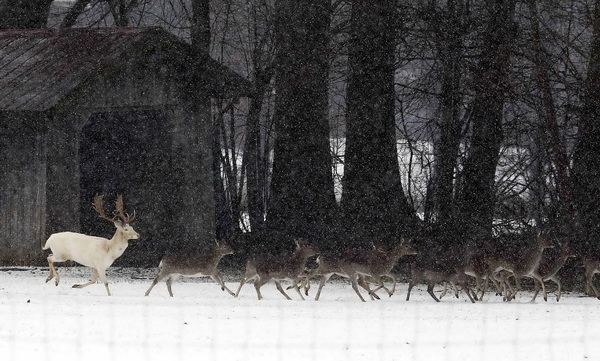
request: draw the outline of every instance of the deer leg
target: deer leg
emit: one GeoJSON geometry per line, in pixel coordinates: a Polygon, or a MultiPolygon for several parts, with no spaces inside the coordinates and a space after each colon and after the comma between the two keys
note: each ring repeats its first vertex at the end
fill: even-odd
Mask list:
{"type": "Polygon", "coordinates": [[[491,281],[493,285],[496,290],[496,295],[503,295],[506,291],[506,286],[503,280],[499,279],[500,275],[495,273],[491,273],[487,276],[489,281],[491,281]]]}
{"type": "Polygon", "coordinates": [[[148,296],[153,288],[155,286],[167,276],[161,271],[156,277],[153,281],[149,288],[145,293],[145,296],[148,296]]]}
{"type": "Polygon", "coordinates": [[[560,281],[557,277],[553,277],[551,278],[557,285],[557,301],[558,303],[561,297],[562,291],[562,285],[560,281]]]}
{"type": "Polygon", "coordinates": [[[226,286],[221,275],[217,272],[216,274],[212,275],[211,274],[211,278],[221,286],[222,291],[224,291],[226,290],[230,295],[235,296],[235,294],[228,288],[226,286]]]}
{"type": "Polygon", "coordinates": [[[465,292],[472,303],[475,303],[475,301],[471,295],[471,291],[468,285],[467,281],[466,280],[463,284],[463,291],[465,292]]]}
{"type": "MultiPolygon", "coordinates": [[[[104,284],[107,291],[108,296],[111,296],[111,293],[108,285],[108,281],[104,269],[96,269],[97,272],[96,273],[102,282],[104,284]]],[[[92,283],[90,282],[86,283],[88,284],[80,285],[74,285],[73,287],[81,288],[80,287],[78,287],[79,286],[83,287],[88,285],[92,283]]],[[[96,282],[96,280],[93,281],[96,282]]]]}
{"type": "Polygon", "coordinates": [[[444,288],[439,297],[439,299],[442,299],[447,294],[448,288],[448,282],[444,282],[444,288]]]}
{"type": "Polygon", "coordinates": [[[249,261],[246,266],[246,269],[245,274],[241,281],[235,294],[235,297],[238,297],[239,294],[243,285],[249,280],[257,278],[258,276],[255,269],[251,264],[249,261]]]}
{"type": "Polygon", "coordinates": [[[237,297],[238,297],[239,294],[243,285],[247,282],[246,278],[244,276],[240,282],[240,283],[236,292],[234,296],[237,297]]]}
{"type": "MultiPolygon", "coordinates": [[[[378,295],[374,294],[376,293],[374,292],[381,288],[381,286],[375,289],[375,290],[371,290],[364,276],[359,275],[357,281],[358,285],[359,285],[368,292],[369,296],[370,296],[371,300],[378,299],[380,299],[378,295]]],[[[370,277],[372,282],[376,282],[374,277],[370,277]]]]}
{"type": "Polygon", "coordinates": [[[460,294],[461,289],[460,291],[459,285],[451,282],[452,286],[453,285],[455,297],[458,299],[460,294]]]}
{"type": "Polygon", "coordinates": [[[366,302],[360,293],[358,289],[358,285],[357,278],[358,280],[358,275],[357,273],[353,273],[349,275],[351,281],[352,287],[362,302],[366,302]]]}
{"type": "Polygon", "coordinates": [[[600,299],[600,294],[593,282],[594,277],[595,273],[593,269],[591,272],[586,272],[587,286],[587,288],[590,288],[593,292],[596,297],[600,299]]]}
{"type": "Polygon", "coordinates": [[[479,300],[483,300],[484,295],[489,285],[489,277],[487,276],[485,276],[485,282],[483,278],[484,277],[478,276],[479,280],[478,282],[476,277],[476,281],[477,285],[476,294],[480,291],[481,291],[481,296],[479,296],[479,300]]]}
{"type": "Polygon", "coordinates": [[[303,285],[306,297],[307,296],[308,296],[310,288],[310,275],[307,275],[304,281],[303,285]]]}
{"type": "MultiPolygon", "coordinates": [[[[292,300],[283,289],[279,280],[275,279],[273,280],[275,284],[278,291],[286,297],[286,299],[291,300],[292,300]]],[[[296,286],[297,288],[297,285],[296,286]]]]}
{"type": "Polygon", "coordinates": [[[435,295],[433,291],[434,287],[434,283],[430,281],[428,281],[428,284],[427,291],[430,295],[436,302],[440,302],[440,301],[435,295]]]}
{"type": "Polygon", "coordinates": [[[371,277],[369,281],[378,285],[378,287],[369,292],[371,292],[378,299],[380,298],[374,293],[377,291],[381,289],[383,289],[387,293],[389,297],[391,297],[395,291],[396,284],[395,283],[395,278],[392,276],[388,275],[384,275],[384,276],[371,277]],[[388,277],[392,279],[393,281],[393,285],[392,290],[388,289],[385,285],[383,278],[384,277],[388,277]]]}
{"type": "Polygon", "coordinates": [[[529,277],[533,278],[538,281],[541,286],[544,300],[545,301],[547,302],[547,290],[546,290],[543,278],[537,273],[538,272],[534,273],[529,277]]]}
{"type": "Polygon", "coordinates": [[[392,293],[388,296],[390,297],[395,293],[396,287],[398,281],[395,276],[388,275],[388,277],[392,279],[393,284],[391,292],[392,293]]]}
{"type": "Polygon", "coordinates": [[[317,293],[315,297],[315,301],[318,301],[321,293],[321,291],[325,284],[328,280],[333,274],[334,273],[330,273],[328,274],[323,274],[321,278],[317,293]]]}
{"type": "Polygon", "coordinates": [[[422,278],[418,277],[412,276],[409,282],[409,284],[407,294],[406,301],[409,301],[410,295],[412,289],[416,284],[422,280],[422,278]]]}
{"type": "MultiPolygon", "coordinates": [[[[493,279],[494,279],[499,282],[498,283],[498,289],[501,290],[501,294],[503,295],[503,300],[505,301],[509,301],[513,298],[517,291],[513,291],[512,287],[508,281],[508,277],[500,275],[501,274],[497,273],[493,275],[493,279]]],[[[516,275],[514,279],[517,279],[516,275]]]]}
{"type": "Polygon", "coordinates": [[[167,278],[166,283],[167,289],[169,293],[170,297],[173,297],[172,287],[172,283],[178,279],[179,277],[180,276],[176,274],[172,274],[167,278]]]}
{"type": "Polygon", "coordinates": [[[535,291],[532,299],[531,302],[534,302],[536,298],[539,293],[540,289],[540,287],[538,283],[535,283],[535,291]]]}
{"type": "MultiPolygon", "coordinates": [[[[516,298],[516,294],[522,289],[521,282],[521,278],[519,275],[513,274],[514,275],[515,283],[515,289],[512,293],[508,301],[513,300],[516,298]]],[[[508,280],[507,283],[508,285],[508,280]]]]}
{"type": "Polygon", "coordinates": [[[88,282],[81,284],[76,284],[71,287],[73,288],[83,288],[88,286],[97,282],[98,277],[99,277],[97,269],[93,268],[91,274],[90,279],[88,282]]]}
{"type": "Polygon", "coordinates": [[[409,282],[407,293],[406,301],[409,301],[411,291],[415,284],[413,280],[411,279],[409,282]]]}
{"type": "MultiPolygon", "coordinates": [[[[268,282],[268,279],[267,278],[263,278],[259,276],[257,280],[255,280],[254,285],[255,289],[257,294],[258,300],[262,300],[263,298],[261,293],[260,290],[261,287],[268,282]]],[[[286,298],[290,299],[289,296],[285,295],[285,293],[283,294],[287,297],[286,298]]]]}
{"type": "Polygon", "coordinates": [[[292,286],[290,287],[294,288],[299,295],[302,300],[305,300],[302,294],[298,285],[298,283],[303,284],[303,281],[301,280],[293,279],[292,282],[292,286]]]}
{"type": "Polygon", "coordinates": [[[60,279],[60,277],[54,266],[54,262],[62,262],[56,258],[53,254],[50,254],[47,258],[49,266],[49,275],[47,278],[46,283],[50,281],[52,278],[56,277],[55,284],[57,286],[58,286],[60,279]]]}

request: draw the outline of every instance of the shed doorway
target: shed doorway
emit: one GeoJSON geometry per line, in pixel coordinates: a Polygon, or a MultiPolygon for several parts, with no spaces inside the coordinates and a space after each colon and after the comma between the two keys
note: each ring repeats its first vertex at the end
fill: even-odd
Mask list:
{"type": "Polygon", "coordinates": [[[92,206],[92,199],[97,194],[104,194],[106,214],[110,216],[114,208],[114,201],[118,194],[123,194],[126,212],[131,213],[135,210],[137,218],[131,223],[142,238],[130,242],[128,251],[116,261],[114,265],[125,264],[131,266],[156,266],[165,247],[172,227],[170,204],[171,179],[170,175],[171,163],[170,156],[171,134],[165,111],[149,109],[122,110],[118,111],[95,113],[90,116],[82,131],[80,142],[80,224],[83,233],[111,238],[115,226],[98,217],[92,206]]]}

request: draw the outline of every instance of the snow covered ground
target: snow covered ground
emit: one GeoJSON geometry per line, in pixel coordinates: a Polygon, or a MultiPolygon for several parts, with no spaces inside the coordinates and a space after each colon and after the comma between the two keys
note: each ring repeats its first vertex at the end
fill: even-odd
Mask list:
{"type": "MultiPolygon", "coordinates": [[[[530,303],[531,293],[523,292],[515,302],[503,303],[501,298],[490,294],[484,302],[471,304],[465,299],[444,298],[441,303],[435,303],[424,290],[424,286],[416,287],[409,302],[405,301],[407,284],[400,284],[396,295],[377,301],[360,302],[347,282],[330,282],[325,287],[320,301],[302,300],[292,291],[288,291],[294,301],[286,301],[271,282],[261,289],[265,299],[257,302],[253,285],[245,285],[238,300],[221,291],[215,283],[204,279],[178,280],[173,286],[174,298],[169,297],[164,283],[158,284],[147,298],[143,296],[157,270],[111,269],[109,275],[113,296],[109,298],[101,284],[73,290],[70,285],[88,280],[88,269],[76,267],[60,267],[61,283],[57,288],[53,282],[45,284],[46,269],[32,268],[15,269],[0,268],[0,360],[245,360],[453,360],[600,360],[600,300],[575,294],[565,294],[559,303],[555,301],[530,303]]],[[[238,282],[231,278],[227,285],[235,291],[238,282]]]]}

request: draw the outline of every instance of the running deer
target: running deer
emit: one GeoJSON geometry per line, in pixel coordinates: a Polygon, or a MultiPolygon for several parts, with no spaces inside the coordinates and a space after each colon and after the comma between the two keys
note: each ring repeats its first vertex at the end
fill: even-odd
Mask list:
{"type": "MultiPolygon", "coordinates": [[[[562,285],[557,275],[560,270],[565,264],[568,258],[575,257],[574,253],[571,250],[567,241],[561,244],[559,256],[553,258],[543,257],[538,269],[539,274],[541,275],[544,281],[553,281],[557,286],[557,302],[560,301],[562,285]]],[[[540,289],[539,285],[536,284],[536,289],[532,301],[536,299],[540,289]]]]}
{"type": "MultiPolygon", "coordinates": [[[[424,281],[427,283],[427,291],[432,298],[437,302],[440,302],[439,298],[435,295],[433,291],[435,284],[442,283],[449,283],[453,285],[460,285],[472,303],[476,303],[474,299],[471,295],[471,291],[469,287],[467,278],[463,268],[456,268],[445,270],[436,270],[430,269],[420,262],[416,262],[411,267],[411,274],[407,294],[406,301],[409,301],[412,288],[416,285],[424,281]]],[[[455,291],[457,298],[458,296],[458,291],[455,291]]]]}
{"type": "Polygon", "coordinates": [[[122,194],[116,198],[116,209],[113,213],[113,217],[108,217],[105,213],[103,205],[103,196],[97,195],[94,199],[93,205],[95,210],[101,218],[111,222],[116,226],[116,231],[111,239],[70,232],[64,232],[52,234],[45,243],[44,250],[50,249],[52,253],[47,258],[49,265],[49,275],[46,282],[54,278],[57,287],[59,283],[60,277],[54,266],[54,262],[62,262],[70,260],[92,268],[90,281],[86,283],[73,285],[72,288],[83,288],[96,282],[99,277],[104,284],[109,296],[111,295],[106,275],[106,271],[118,257],[122,255],[127,247],[129,239],[138,239],[139,235],[129,223],[135,218],[135,211],[132,217],[124,211],[122,194]]]}
{"type": "Polygon", "coordinates": [[[501,294],[502,289],[499,283],[493,278],[488,266],[489,254],[481,249],[477,246],[468,242],[464,249],[465,261],[464,272],[469,276],[475,278],[475,286],[474,295],[476,300],[482,300],[485,293],[491,281],[496,289],[498,294],[501,294]]]}
{"type": "Polygon", "coordinates": [[[195,253],[193,254],[178,254],[170,253],[165,255],[162,259],[159,265],[160,271],[145,294],[147,297],[155,285],[166,278],[166,285],[170,296],[173,297],[171,286],[173,282],[181,276],[188,277],[210,277],[221,286],[221,290],[226,291],[232,296],[236,296],[224,283],[223,279],[217,266],[222,257],[234,253],[231,247],[223,241],[219,242],[215,240],[215,245],[210,252],[202,254],[195,253]]]}
{"type": "Polygon", "coordinates": [[[504,284],[504,297],[506,301],[512,300],[521,289],[521,278],[526,277],[532,278],[540,284],[544,295],[544,300],[547,301],[547,294],[543,280],[538,269],[545,249],[555,247],[546,233],[538,232],[535,244],[518,249],[498,249],[488,260],[488,265],[491,275],[498,281],[504,284]],[[513,291],[507,278],[499,276],[502,270],[508,271],[514,278],[516,287],[513,291]]]}
{"type": "Polygon", "coordinates": [[[319,300],[322,289],[333,273],[350,279],[352,287],[361,301],[366,302],[358,290],[358,285],[368,291],[371,298],[379,298],[374,292],[383,287],[389,295],[393,294],[396,277],[391,272],[398,259],[405,255],[416,253],[410,244],[406,243],[403,240],[389,252],[384,251],[376,247],[369,249],[350,249],[338,254],[330,253],[321,255],[319,267],[315,270],[314,274],[321,275],[321,278],[315,300],[319,300]],[[386,276],[394,279],[394,287],[392,291],[388,290],[383,283],[381,276],[386,276]],[[377,284],[380,287],[371,291],[366,281],[377,284]]]}
{"type": "Polygon", "coordinates": [[[284,279],[288,279],[292,281],[292,286],[300,296],[303,301],[304,299],[298,287],[301,275],[304,271],[307,260],[312,256],[318,254],[316,248],[309,244],[302,244],[295,242],[295,249],[291,255],[280,255],[258,254],[253,256],[247,261],[245,273],[234,296],[238,297],[242,287],[247,282],[254,279],[254,286],[259,300],[264,299],[259,289],[271,280],[275,282],[277,288],[288,300],[292,300],[283,289],[281,285],[280,281],[284,279]]]}
{"type": "Polygon", "coordinates": [[[392,271],[394,266],[398,260],[404,256],[417,254],[417,252],[413,245],[403,240],[398,244],[389,252],[379,248],[375,248],[372,253],[377,256],[371,259],[376,261],[371,263],[368,268],[365,268],[359,264],[355,270],[359,272],[360,276],[364,281],[378,285],[378,287],[373,290],[363,286],[369,293],[370,297],[379,299],[375,292],[383,288],[387,293],[390,298],[395,292],[398,275],[392,271]],[[390,290],[383,284],[383,277],[391,278],[393,282],[392,289],[390,290]]]}
{"type": "Polygon", "coordinates": [[[588,257],[584,257],[582,260],[585,271],[586,283],[586,294],[594,294],[600,300],[600,293],[596,287],[593,282],[595,273],[600,273],[600,260],[596,259],[592,259],[588,257]]]}

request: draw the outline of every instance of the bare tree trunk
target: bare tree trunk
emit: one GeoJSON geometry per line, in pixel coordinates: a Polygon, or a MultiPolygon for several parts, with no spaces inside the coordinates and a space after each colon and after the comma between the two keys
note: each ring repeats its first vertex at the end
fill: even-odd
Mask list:
{"type": "Polygon", "coordinates": [[[200,58],[209,56],[210,52],[211,39],[210,18],[210,0],[191,0],[192,6],[192,15],[191,34],[192,44],[195,49],[196,53],[200,58]]]}
{"type": "Polygon", "coordinates": [[[556,184],[560,202],[559,206],[561,223],[566,224],[571,224],[575,217],[572,196],[571,182],[569,174],[569,159],[560,134],[557,114],[548,71],[548,63],[546,53],[542,47],[539,25],[539,19],[536,2],[535,0],[526,0],[531,12],[531,19],[533,51],[534,62],[536,69],[537,81],[541,99],[541,103],[538,112],[549,134],[549,145],[556,170],[557,175],[556,184]]]}
{"type": "Polygon", "coordinates": [[[246,142],[244,149],[244,154],[247,179],[247,198],[250,226],[252,231],[262,231],[264,224],[266,194],[265,193],[266,188],[264,170],[261,166],[264,162],[266,145],[262,141],[260,126],[260,118],[264,97],[273,76],[272,71],[268,69],[264,69],[257,72],[254,83],[256,88],[253,96],[251,100],[248,116],[248,126],[246,142]]]}
{"type": "Polygon", "coordinates": [[[281,0],[276,2],[276,43],[277,47],[275,81],[276,90],[275,127],[275,150],[267,224],[268,228],[288,236],[299,236],[320,239],[326,238],[322,234],[335,217],[336,212],[329,139],[328,107],[329,59],[331,2],[327,0],[281,0]]]}
{"type": "Polygon", "coordinates": [[[461,232],[466,233],[477,245],[487,241],[491,235],[496,200],[495,187],[495,174],[501,145],[504,137],[503,130],[503,113],[507,84],[507,75],[510,62],[511,44],[514,33],[513,17],[515,8],[515,0],[489,0],[488,22],[483,41],[483,47],[480,60],[473,76],[476,95],[471,108],[472,128],[471,141],[468,156],[464,168],[464,183],[460,200],[460,216],[459,220],[462,224],[461,232]]]}
{"type": "Polygon", "coordinates": [[[441,64],[440,75],[441,80],[440,95],[440,111],[439,138],[436,148],[436,162],[432,189],[434,206],[437,210],[436,223],[443,229],[448,226],[455,214],[454,203],[455,172],[460,145],[462,129],[464,122],[461,116],[462,95],[461,87],[462,61],[464,28],[465,8],[462,0],[448,0],[446,11],[438,14],[431,19],[431,26],[438,40],[438,57],[441,64]]]}
{"type": "Polygon", "coordinates": [[[62,21],[60,27],[64,28],[68,28],[74,26],[78,18],[83,12],[87,6],[92,0],[76,0],[72,6],[69,9],[62,21]]]}
{"type": "Polygon", "coordinates": [[[414,229],[416,217],[405,197],[400,178],[395,129],[395,99],[394,84],[396,40],[395,36],[398,18],[394,0],[367,2],[356,0],[352,4],[349,51],[349,65],[346,124],[347,128],[342,203],[342,208],[347,229],[356,242],[381,241],[388,243],[394,243],[400,234],[404,234],[414,229]]]}
{"type": "Polygon", "coordinates": [[[576,248],[581,256],[585,256],[591,254],[595,255],[598,250],[598,240],[600,236],[600,192],[600,64],[600,0],[596,0],[591,18],[593,31],[591,42],[589,63],[583,97],[582,113],[580,119],[578,137],[573,157],[573,171],[572,176],[574,197],[578,219],[584,231],[576,240],[576,248]]]}

